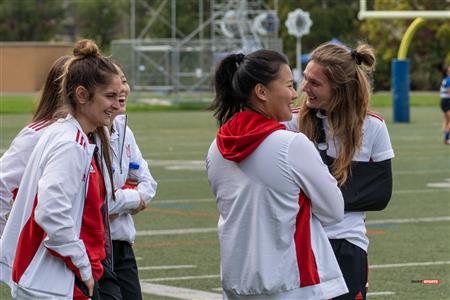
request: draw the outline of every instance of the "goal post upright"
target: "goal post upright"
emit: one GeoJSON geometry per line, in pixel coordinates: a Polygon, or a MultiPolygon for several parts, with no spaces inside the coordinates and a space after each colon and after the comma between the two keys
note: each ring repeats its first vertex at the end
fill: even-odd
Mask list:
{"type": "Polygon", "coordinates": [[[419,27],[425,23],[425,19],[450,19],[450,11],[429,10],[413,11],[388,11],[384,10],[372,11],[367,11],[367,0],[360,0],[360,10],[358,14],[358,19],[415,19],[410,25],[403,36],[399,49],[397,59],[393,59],[391,65],[391,78],[393,118],[393,122],[403,122],[407,123],[410,121],[409,110],[409,94],[410,90],[409,67],[409,61],[407,58],[407,54],[412,38],[419,27]]]}

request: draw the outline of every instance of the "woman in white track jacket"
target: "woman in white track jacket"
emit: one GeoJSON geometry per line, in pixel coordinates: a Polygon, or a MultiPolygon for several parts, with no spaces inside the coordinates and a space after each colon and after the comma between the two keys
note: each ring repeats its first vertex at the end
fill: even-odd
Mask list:
{"type": "Polygon", "coordinates": [[[142,299],[136,260],[132,246],[134,243],[136,232],[132,216],[145,208],[155,195],[157,184],[150,172],[146,160],[143,158],[132,131],[127,125],[128,117],[122,114],[126,112],[126,102],[130,89],[125,76],[118,66],[118,70],[122,80],[123,86],[119,99],[120,109],[116,112],[121,114],[114,117],[113,123],[110,127],[110,146],[113,169],[113,176],[115,188],[115,201],[110,201],[109,206],[109,210],[111,217],[111,235],[113,243],[114,263],[114,271],[118,279],[123,299],[142,299]],[[136,169],[130,169],[130,163],[134,165],[136,169]]]}
{"type": "Polygon", "coordinates": [[[103,224],[100,210],[84,209],[88,203],[85,199],[95,200],[98,206],[112,196],[112,173],[107,171],[109,152],[104,152],[107,139],[103,126],[109,125],[112,112],[119,110],[118,99],[121,88],[121,80],[113,63],[100,55],[97,47],[92,41],[82,40],[75,44],[74,55],[65,65],[62,84],[64,99],[71,114],[48,127],[39,140],[25,169],[14,205],[0,242],[1,262],[1,272],[10,272],[5,278],[12,278],[12,297],[19,299],[70,299],[78,294],[74,288],[74,279],[76,275],[86,285],[89,295],[93,295],[95,282],[102,276],[103,270],[100,261],[105,258],[105,243],[108,238],[103,230],[103,225],[94,225],[102,231],[94,233],[99,242],[83,240],[80,233],[92,227],[84,222],[93,218],[103,224]],[[87,133],[95,133],[101,138],[100,159],[94,159],[96,144],[91,144],[87,133]],[[90,78],[82,86],[76,82],[83,82],[83,78],[90,78]],[[96,175],[101,170],[104,175],[96,175]],[[98,181],[90,180],[98,177],[98,181]]]}
{"type": "Polygon", "coordinates": [[[326,43],[313,50],[310,59],[304,71],[302,86],[305,98],[294,121],[295,128],[303,133],[316,143],[318,149],[342,189],[345,201],[345,213],[342,222],[324,227],[331,244],[350,292],[334,299],[337,300],[365,300],[368,284],[368,266],[367,253],[369,241],[366,235],[365,218],[365,210],[381,210],[386,206],[392,193],[392,179],[391,160],[394,154],[386,125],[383,119],[378,115],[369,111],[369,104],[371,92],[370,78],[375,65],[375,56],[373,48],[366,44],[361,44],[355,49],[349,49],[345,46],[326,43]]]}
{"type": "MultiPolygon", "coordinates": [[[[54,62],[50,69],[40,96],[39,103],[30,123],[20,131],[13,141],[8,149],[0,159],[0,238],[2,234],[8,217],[10,212],[24,171],[30,156],[40,137],[47,127],[60,117],[54,114],[58,111],[62,104],[60,93],[60,77],[63,71],[63,65],[71,56],[62,56],[54,62]]],[[[0,281],[3,274],[0,271],[0,281]]]]}
{"type": "Polygon", "coordinates": [[[208,152],[207,165],[208,178],[217,202],[217,207],[220,215],[218,225],[221,261],[221,275],[224,299],[281,300],[314,299],[328,299],[348,292],[345,283],[322,225],[339,222],[343,216],[343,198],[335,180],[331,175],[311,142],[302,134],[287,131],[279,122],[289,120],[291,116],[291,105],[298,95],[293,87],[292,73],[284,56],[273,51],[260,50],[247,55],[235,54],[227,56],[217,68],[214,81],[216,94],[212,107],[221,127],[208,152]]]}

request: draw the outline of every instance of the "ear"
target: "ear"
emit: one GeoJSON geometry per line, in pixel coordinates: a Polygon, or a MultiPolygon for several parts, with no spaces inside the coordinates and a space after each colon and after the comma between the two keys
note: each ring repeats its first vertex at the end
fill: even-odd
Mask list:
{"type": "Polygon", "coordinates": [[[254,92],[257,98],[258,98],[265,102],[266,101],[268,100],[268,93],[267,89],[263,84],[259,83],[254,87],[254,92]]]}
{"type": "Polygon", "coordinates": [[[83,86],[78,86],[75,90],[75,95],[77,100],[82,104],[84,104],[88,102],[89,98],[89,93],[87,89],[83,86]]]}

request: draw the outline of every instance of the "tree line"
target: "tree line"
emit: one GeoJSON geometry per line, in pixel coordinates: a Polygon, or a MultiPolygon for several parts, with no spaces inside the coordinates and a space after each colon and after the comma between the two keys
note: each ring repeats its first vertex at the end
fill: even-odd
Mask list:
{"type": "MultiPolygon", "coordinates": [[[[130,38],[130,7],[132,0],[0,0],[0,41],[74,41],[80,37],[94,39],[107,54],[112,40],[130,38]]],[[[308,35],[302,37],[302,52],[306,53],[322,43],[335,38],[350,46],[355,46],[361,40],[374,46],[377,57],[377,65],[374,77],[374,86],[376,90],[389,90],[391,61],[396,57],[403,34],[413,20],[401,19],[382,19],[358,20],[359,0],[268,0],[264,2],[272,9],[277,2],[280,22],[278,35],[283,41],[283,47],[291,62],[295,65],[295,48],[296,38],[289,35],[284,23],[290,11],[299,8],[310,13],[313,24],[308,35]]],[[[411,89],[416,90],[438,90],[443,71],[450,63],[450,23],[448,19],[435,20],[427,19],[416,33],[409,50],[411,89]]],[[[171,1],[163,0],[134,0],[135,6],[135,33],[143,38],[164,38],[171,37],[171,1]],[[153,19],[152,27],[147,25],[153,19]]],[[[450,10],[450,2],[435,0],[368,0],[368,8],[380,10],[450,10]]],[[[199,0],[176,0],[176,8],[177,38],[183,38],[198,27],[199,11],[199,0]]],[[[202,14],[205,21],[211,14],[210,0],[202,0],[203,8],[202,14]]],[[[208,25],[203,32],[205,38],[211,37],[211,30],[208,25]]]]}

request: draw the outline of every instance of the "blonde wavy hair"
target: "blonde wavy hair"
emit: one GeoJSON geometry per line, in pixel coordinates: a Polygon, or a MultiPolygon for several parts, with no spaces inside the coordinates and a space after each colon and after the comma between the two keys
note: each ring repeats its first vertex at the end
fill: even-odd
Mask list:
{"type": "MultiPolygon", "coordinates": [[[[375,66],[375,57],[373,48],[366,44],[360,43],[356,49],[350,50],[344,46],[326,43],[319,46],[311,53],[310,60],[321,65],[327,78],[331,85],[331,92],[332,96],[325,109],[330,126],[331,135],[341,144],[335,160],[331,167],[332,174],[337,180],[340,186],[348,180],[352,159],[355,153],[362,145],[362,131],[363,123],[369,108],[369,101],[371,94],[370,76],[375,66]]],[[[299,113],[299,130],[312,140],[317,142],[318,136],[317,128],[319,120],[316,116],[317,109],[307,108],[306,101],[302,101],[299,113]]]]}

